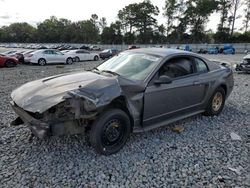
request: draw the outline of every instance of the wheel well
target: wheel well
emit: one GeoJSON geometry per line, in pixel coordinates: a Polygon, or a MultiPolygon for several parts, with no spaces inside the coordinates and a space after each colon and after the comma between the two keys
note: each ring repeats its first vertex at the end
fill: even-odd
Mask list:
{"type": "Polygon", "coordinates": [[[133,129],[134,123],[133,119],[127,107],[127,105],[126,100],[124,96],[121,96],[116,98],[108,105],[108,108],[118,108],[124,111],[128,116],[130,118],[131,126],[133,129]]]}
{"type": "Polygon", "coordinates": [[[13,63],[17,64],[15,61],[11,59],[7,59],[4,63],[5,67],[7,63],[10,62],[15,62],[13,63]]]}
{"type": "Polygon", "coordinates": [[[8,62],[12,61],[9,59],[7,59],[4,63],[4,65],[8,62]]]}
{"type": "Polygon", "coordinates": [[[220,85],[220,88],[221,86],[224,90],[226,95],[227,95],[227,86],[224,84],[220,85]]]}
{"type": "Polygon", "coordinates": [[[46,59],[44,58],[40,58],[39,57],[38,62],[41,60],[45,60],[46,62],[46,59]]]}

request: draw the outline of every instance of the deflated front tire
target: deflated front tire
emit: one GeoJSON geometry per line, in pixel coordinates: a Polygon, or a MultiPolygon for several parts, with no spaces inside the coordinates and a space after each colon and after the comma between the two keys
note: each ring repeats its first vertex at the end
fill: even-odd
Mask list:
{"type": "Polygon", "coordinates": [[[106,155],[110,155],[119,151],[125,144],[131,132],[131,125],[130,120],[127,114],[123,111],[119,109],[111,109],[104,112],[96,119],[91,128],[89,138],[90,138],[90,142],[92,146],[98,153],[106,155]]]}

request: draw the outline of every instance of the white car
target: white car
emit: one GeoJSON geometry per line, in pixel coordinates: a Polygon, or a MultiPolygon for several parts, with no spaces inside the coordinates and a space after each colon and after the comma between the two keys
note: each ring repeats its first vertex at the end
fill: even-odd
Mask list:
{"type": "Polygon", "coordinates": [[[52,49],[44,49],[42,50],[38,50],[32,53],[30,53],[28,57],[25,57],[25,62],[29,62],[33,64],[38,64],[42,66],[47,64],[60,63],[72,64],[73,62],[73,58],[70,56],[66,54],[64,54],[58,50],[52,49]]]}
{"type": "Polygon", "coordinates": [[[95,51],[100,51],[101,49],[101,48],[95,45],[91,46],[90,45],[90,50],[95,51]]]}
{"type": "Polygon", "coordinates": [[[73,58],[76,62],[83,61],[92,60],[96,61],[99,60],[99,55],[96,53],[90,53],[89,51],[80,49],[78,50],[71,50],[65,53],[65,55],[67,55],[69,57],[73,58]]]}

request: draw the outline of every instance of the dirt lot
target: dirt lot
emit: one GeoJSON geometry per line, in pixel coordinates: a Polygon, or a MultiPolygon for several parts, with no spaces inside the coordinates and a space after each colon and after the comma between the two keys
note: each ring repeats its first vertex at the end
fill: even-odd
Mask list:
{"type": "MultiPolygon", "coordinates": [[[[9,126],[10,121],[14,119],[15,115],[9,104],[11,91],[22,84],[40,78],[73,70],[88,69],[102,63],[90,61],[70,65],[60,66],[54,65],[42,67],[38,66],[22,65],[10,69],[4,68],[0,69],[0,187],[108,187],[233,187],[250,187],[250,118],[250,75],[235,73],[235,85],[234,90],[228,100],[222,114],[218,117],[206,117],[199,115],[165,127],[145,133],[137,134],[132,134],[125,147],[117,154],[110,156],[101,156],[96,154],[92,148],[87,145],[83,136],[72,136],[54,137],[44,140],[35,139],[31,142],[28,141],[30,131],[25,125],[14,127],[9,126]],[[179,134],[174,132],[169,129],[176,125],[185,127],[184,131],[179,134]],[[240,136],[240,140],[233,140],[230,134],[235,133],[240,136]]],[[[244,55],[205,55],[209,58],[223,60],[233,64],[239,62],[244,55]]]]}

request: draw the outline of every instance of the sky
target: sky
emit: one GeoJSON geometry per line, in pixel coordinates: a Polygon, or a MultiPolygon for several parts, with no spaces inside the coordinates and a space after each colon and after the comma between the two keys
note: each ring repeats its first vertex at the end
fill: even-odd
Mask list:
{"type": "MultiPolygon", "coordinates": [[[[74,21],[89,19],[91,14],[95,13],[100,17],[106,17],[108,24],[117,19],[117,15],[118,11],[127,5],[131,3],[138,3],[144,0],[0,0],[0,27],[6,25],[16,22],[26,22],[34,26],[38,23],[48,18],[53,15],[59,18],[65,18],[74,21]]],[[[166,19],[162,16],[165,0],[151,0],[151,2],[159,8],[160,12],[159,16],[157,18],[159,24],[163,24],[166,23],[166,19]]],[[[206,29],[211,29],[215,31],[219,22],[219,15],[215,13],[210,16],[210,20],[207,25],[206,29]]],[[[236,24],[238,28],[242,26],[242,20],[238,20],[236,24]]],[[[242,14],[243,10],[240,11],[242,14]]]]}

